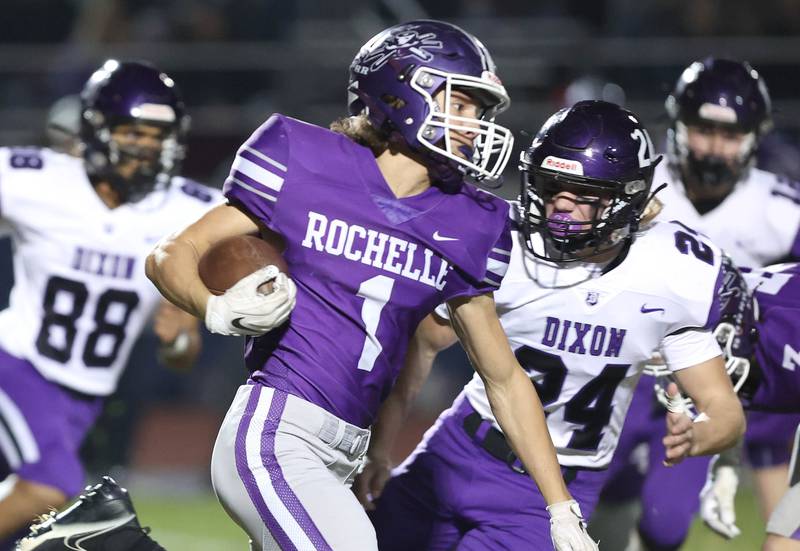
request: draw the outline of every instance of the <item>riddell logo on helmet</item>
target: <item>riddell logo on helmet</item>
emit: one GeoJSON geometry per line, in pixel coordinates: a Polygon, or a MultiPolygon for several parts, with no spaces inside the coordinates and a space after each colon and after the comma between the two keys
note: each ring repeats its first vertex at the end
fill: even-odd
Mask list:
{"type": "Polygon", "coordinates": [[[542,162],[541,167],[548,169],[571,174],[582,175],[584,174],[583,167],[581,163],[577,161],[564,159],[553,156],[548,156],[542,162]]]}
{"type": "Polygon", "coordinates": [[[699,116],[703,119],[709,120],[721,123],[733,124],[737,123],[737,113],[732,107],[709,103],[705,103],[700,106],[698,112],[699,116]]]}
{"type": "Polygon", "coordinates": [[[175,111],[171,106],[162,104],[143,103],[131,109],[130,113],[132,117],[159,122],[166,122],[170,123],[175,121],[176,119],[175,111]]]}
{"type": "Polygon", "coordinates": [[[496,74],[490,71],[483,71],[481,76],[483,80],[488,80],[500,86],[504,86],[502,82],[496,74]]]}

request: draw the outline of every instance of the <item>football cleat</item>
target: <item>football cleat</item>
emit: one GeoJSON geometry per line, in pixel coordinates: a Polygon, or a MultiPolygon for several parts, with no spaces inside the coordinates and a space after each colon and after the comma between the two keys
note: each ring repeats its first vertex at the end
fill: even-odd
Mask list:
{"type": "Polygon", "coordinates": [[[87,487],[74,504],[60,513],[53,511],[31,526],[29,534],[17,543],[15,551],[122,551],[136,549],[163,549],[149,539],[148,530],[140,526],[132,503],[127,491],[116,483],[111,477],[105,476],[99,484],[87,487]]]}

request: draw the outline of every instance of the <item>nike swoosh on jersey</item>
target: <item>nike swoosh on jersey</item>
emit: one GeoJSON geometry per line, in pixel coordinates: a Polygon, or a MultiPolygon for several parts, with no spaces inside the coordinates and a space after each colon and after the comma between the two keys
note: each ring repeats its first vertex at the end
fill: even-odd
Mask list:
{"type": "Polygon", "coordinates": [[[457,238],[443,236],[439,234],[438,230],[436,231],[435,231],[433,235],[433,239],[436,241],[456,241],[459,239],[457,238]]]}
{"type": "Polygon", "coordinates": [[[640,312],[644,314],[656,312],[665,312],[664,308],[655,307],[657,308],[648,308],[645,303],[641,307],[640,312]]]}
{"type": "Polygon", "coordinates": [[[239,329],[257,333],[260,333],[261,331],[252,327],[242,324],[241,321],[245,317],[239,317],[231,320],[231,325],[239,329]]]}

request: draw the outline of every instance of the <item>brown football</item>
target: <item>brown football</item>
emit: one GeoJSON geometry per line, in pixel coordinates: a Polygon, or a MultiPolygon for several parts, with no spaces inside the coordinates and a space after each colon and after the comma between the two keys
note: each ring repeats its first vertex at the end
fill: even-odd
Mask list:
{"type": "MultiPolygon", "coordinates": [[[[230,237],[222,240],[215,244],[204,253],[198,264],[199,276],[210,292],[216,295],[220,295],[244,277],[265,266],[272,264],[277,266],[283,272],[288,274],[288,266],[281,254],[284,248],[282,239],[277,234],[271,233],[262,238],[248,235],[230,237]]],[[[272,289],[270,283],[265,288],[259,289],[263,292],[268,292],[272,289]]]]}

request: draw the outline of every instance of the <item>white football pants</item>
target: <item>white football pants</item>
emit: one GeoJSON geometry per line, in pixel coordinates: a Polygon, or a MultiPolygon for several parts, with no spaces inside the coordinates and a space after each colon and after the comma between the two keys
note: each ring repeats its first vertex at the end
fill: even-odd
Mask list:
{"type": "Polygon", "coordinates": [[[375,532],[363,509],[349,488],[363,464],[371,432],[347,423],[316,405],[284,392],[257,384],[240,386],[221,426],[214,448],[211,467],[212,480],[216,495],[227,512],[250,536],[252,551],[294,550],[377,551],[375,532]]]}

